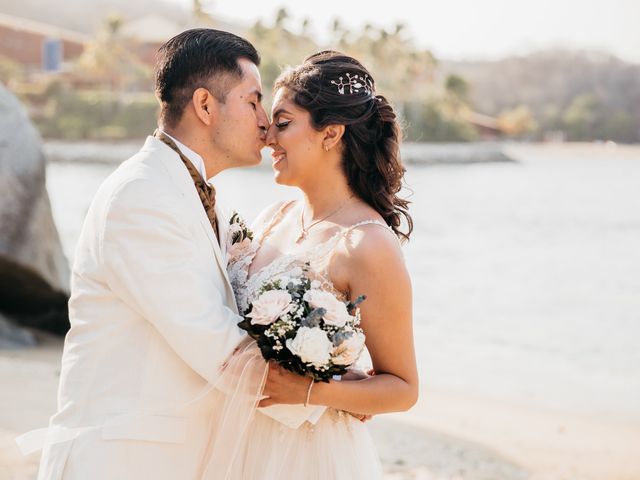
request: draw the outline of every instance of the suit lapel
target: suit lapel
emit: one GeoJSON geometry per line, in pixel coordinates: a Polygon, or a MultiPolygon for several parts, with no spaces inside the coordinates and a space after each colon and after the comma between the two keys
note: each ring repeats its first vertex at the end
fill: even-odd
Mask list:
{"type": "MultiPolygon", "coordinates": [[[[230,281],[228,276],[227,267],[226,257],[222,251],[219,243],[215,236],[213,229],[203,209],[203,215],[205,218],[200,220],[205,231],[213,249],[218,264],[225,278],[226,282],[230,289],[231,289],[230,281]]],[[[223,237],[221,241],[222,243],[225,239],[223,237]]],[[[219,231],[221,235],[222,238],[222,232],[219,231]]],[[[220,219],[218,219],[219,223],[220,226],[220,219]]]]}
{"type": "MultiPolygon", "coordinates": [[[[223,276],[228,292],[234,300],[234,296],[227,270],[226,256],[220,246],[226,243],[227,226],[224,216],[218,216],[218,226],[221,239],[219,243],[204,209],[189,173],[176,152],[160,141],[150,136],[143,147],[143,151],[150,151],[154,153],[154,157],[160,159],[189,209],[196,212],[210,243],[219,268],[223,276]]],[[[221,214],[221,210],[216,206],[216,214],[221,214]]]]}
{"type": "Polygon", "coordinates": [[[223,209],[220,207],[218,202],[216,202],[215,208],[218,225],[218,230],[220,237],[220,247],[224,261],[225,266],[228,262],[227,241],[227,237],[229,226],[229,221],[227,216],[223,209]]]}

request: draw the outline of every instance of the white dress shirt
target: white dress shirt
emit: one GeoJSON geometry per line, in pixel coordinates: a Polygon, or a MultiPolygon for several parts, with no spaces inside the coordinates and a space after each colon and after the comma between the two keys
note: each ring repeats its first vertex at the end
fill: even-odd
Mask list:
{"type": "Polygon", "coordinates": [[[165,131],[161,130],[165,135],[175,142],[176,145],[180,150],[192,163],[205,181],[210,185],[210,179],[207,178],[205,165],[203,160],[201,156],[191,149],[182,143],[174,137],[170,135],[165,131]]]}

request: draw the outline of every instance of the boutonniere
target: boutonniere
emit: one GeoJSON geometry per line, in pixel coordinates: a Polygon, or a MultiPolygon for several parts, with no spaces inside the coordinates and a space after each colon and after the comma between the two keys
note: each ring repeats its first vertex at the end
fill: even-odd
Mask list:
{"type": "Polygon", "coordinates": [[[253,239],[253,233],[244,220],[238,213],[234,211],[229,222],[229,229],[227,237],[228,248],[227,249],[230,262],[247,251],[250,246],[253,239]]]}

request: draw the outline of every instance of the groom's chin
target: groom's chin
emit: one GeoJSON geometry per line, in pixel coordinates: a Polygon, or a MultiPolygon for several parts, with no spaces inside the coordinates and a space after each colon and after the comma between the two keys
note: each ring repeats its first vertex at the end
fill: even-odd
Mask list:
{"type": "Polygon", "coordinates": [[[258,151],[254,161],[252,164],[252,166],[256,166],[262,163],[263,157],[263,149],[268,147],[264,147],[258,151]]]}
{"type": "Polygon", "coordinates": [[[264,149],[268,147],[262,147],[262,148],[258,150],[256,154],[252,157],[252,161],[248,164],[251,166],[255,166],[259,165],[262,161],[263,159],[263,155],[262,153],[264,149]]]}
{"type": "Polygon", "coordinates": [[[262,161],[262,155],[260,151],[256,153],[258,154],[253,154],[235,162],[234,163],[231,168],[253,167],[259,165],[262,161]]]}

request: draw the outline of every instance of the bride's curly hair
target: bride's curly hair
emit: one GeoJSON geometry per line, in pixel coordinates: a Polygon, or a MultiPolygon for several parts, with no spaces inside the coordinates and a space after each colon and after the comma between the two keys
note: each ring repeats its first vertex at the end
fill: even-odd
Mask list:
{"type": "Polygon", "coordinates": [[[345,125],[342,153],[342,166],[350,187],[354,193],[377,211],[401,240],[408,240],[413,228],[413,221],[408,212],[409,201],[398,196],[406,170],[401,161],[399,147],[401,131],[393,108],[384,96],[375,94],[374,78],[361,63],[352,57],[333,51],[322,51],[306,58],[301,65],[283,72],[274,85],[274,91],[283,88],[287,89],[293,102],[310,114],[313,127],[318,130],[333,124],[345,125]],[[347,79],[347,72],[352,78],[356,75],[361,79],[370,78],[369,88],[350,91],[348,86],[342,93],[334,82],[341,82],[340,77],[347,79]],[[406,229],[400,230],[404,218],[406,229]]]}

